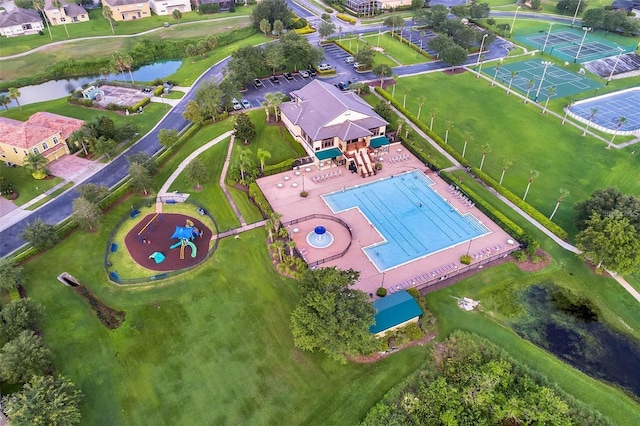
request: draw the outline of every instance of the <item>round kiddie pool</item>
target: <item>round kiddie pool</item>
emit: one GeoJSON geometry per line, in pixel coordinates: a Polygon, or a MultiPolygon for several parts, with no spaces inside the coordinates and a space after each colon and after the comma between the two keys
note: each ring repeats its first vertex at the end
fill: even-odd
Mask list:
{"type": "Polygon", "coordinates": [[[326,230],[325,226],[316,226],[313,231],[308,234],[306,240],[309,245],[315,248],[320,248],[318,249],[326,248],[332,245],[334,241],[334,238],[332,234],[326,230]]]}

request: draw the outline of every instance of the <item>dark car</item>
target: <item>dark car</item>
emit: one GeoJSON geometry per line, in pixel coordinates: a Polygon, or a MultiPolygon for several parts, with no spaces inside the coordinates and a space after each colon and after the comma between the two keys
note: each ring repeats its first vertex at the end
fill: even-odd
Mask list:
{"type": "Polygon", "coordinates": [[[282,75],[288,80],[293,80],[293,77],[291,73],[289,73],[287,72],[282,75]]]}
{"type": "Polygon", "coordinates": [[[316,69],[314,69],[310,67],[308,70],[309,75],[313,77],[315,77],[317,74],[315,70],[316,69]]]}
{"type": "Polygon", "coordinates": [[[279,78],[278,77],[274,75],[269,78],[270,81],[275,84],[279,84],[280,82],[279,78]]]}
{"type": "Polygon", "coordinates": [[[342,91],[344,91],[348,90],[349,86],[346,82],[339,82],[334,85],[342,91]]]}
{"type": "Polygon", "coordinates": [[[263,84],[261,80],[256,78],[255,80],[254,78],[254,85],[256,88],[263,87],[263,84]]]}

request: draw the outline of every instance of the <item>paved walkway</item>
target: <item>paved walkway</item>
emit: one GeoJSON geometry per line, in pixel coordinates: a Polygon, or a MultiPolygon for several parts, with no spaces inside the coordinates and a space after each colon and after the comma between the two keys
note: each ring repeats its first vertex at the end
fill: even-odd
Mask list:
{"type": "MultiPolygon", "coordinates": [[[[476,179],[499,199],[559,245],[565,249],[577,254],[581,254],[581,251],[558,237],[517,206],[493,189],[480,180],[476,179]]],[[[451,170],[462,169],[462,165],[412,122],[407,119],[407,124],[417,133],[427,141],[439,152],[449,159],[455,165],[445,170],[451,170]]],[[[640,302],[640,293],[633,288],[623,277],[608,271],[612,277],[628,291],[630,295],[640,302]]],[[[402,118],[402,114],[392,105],[390,105],[391,109],[395,111],[402,118]]],[[[384,100],[377,92],[372,91],[379,99],[384,100]]]]}
{"type": "Polygon", "coordinates": [[[235,136],[232,134],[227,154],[220,177],[219,184],[240,222],[242,228],[247,225],[237,206],[234,201],[229,192],[225,182],[227,173],[230,163],[231,156],[233,151],[235,136]]]}

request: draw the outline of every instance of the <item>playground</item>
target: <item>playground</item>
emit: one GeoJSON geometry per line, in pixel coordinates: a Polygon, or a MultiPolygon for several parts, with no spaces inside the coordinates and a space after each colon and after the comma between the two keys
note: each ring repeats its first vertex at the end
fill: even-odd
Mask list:
{"type": "Polygon", "coordinates": [[[541,59],[511,63],[496,67],[483,68],[483,73],[505,85],[509,85],[512,73],[516,72],[510,87],[525,96],[529,91],[529,98],[534,99],[538,93],[538,99],[546,100],[549,88],[554,87],[554,92],[550,98],[561,98],[587,91],[600,89],[603,85],[586,77],[562,68],[558,65],[552,64],[547,67],[546,71],[541,59]],[[540,85],[544,73],[544,80],[541,88],[540,85]],[[530,82],[534,83],[530,88],[530,82]]]}
{"type": "Polygon", "coordinates": [[[632,52],[636,46],[633,42],[628,46],[621,45],[608,39],[599,32],[587,32],[585,37],[585,32],[580,29],[563,28],[555,31],[542,30],[536,33],[526,35],[516,36],[515,39],[524,44],[535,49],[542,50],[544,47],[544,52],[565,61],[575,62],[580,63],[617,55],[619,53],[618,46],[626,52],[632,52]],[[585,41],[582,43],[583,36],[585,41]]]}

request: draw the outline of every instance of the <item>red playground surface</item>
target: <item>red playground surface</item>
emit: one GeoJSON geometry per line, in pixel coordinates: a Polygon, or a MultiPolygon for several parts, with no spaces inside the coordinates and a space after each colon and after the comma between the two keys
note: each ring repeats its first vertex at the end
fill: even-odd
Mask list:
{"type": "Polygon", "coordinates": [[[145,268],[156,271],[172,271],[192,266],[202,261],[207,255],[212,235],[212,231],[196,218],[178,214],[162,213],[157,215],[153,213],[148,215],[141,219],[125,237],[125,244],[133,260],[145,268]],[[184,227],[188,219],[202,232],[202,237],[196,237],[191,241],[197,247],[197,255],[191,258],[192,252],[189,246],[184,248],[184,259],[180,259],[181,246],[170,250],[171,245],[180,241],[171,238],[177,227],[184,227]],[[148,257],[155,252],[160,252],[166,257],[161,264],[148,257]]]}

